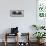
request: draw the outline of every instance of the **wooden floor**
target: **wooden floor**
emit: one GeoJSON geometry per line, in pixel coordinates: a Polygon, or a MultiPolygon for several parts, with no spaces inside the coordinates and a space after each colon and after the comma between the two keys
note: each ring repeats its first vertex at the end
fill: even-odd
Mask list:
{"type": "MultiPolygon", "coordinates": [[[[15,43],[10,42],[9,44],[8,42],[8,46],[15,46],[15,43]]],[[[37,43],[32,42],[31,44],[30,42],[30,46],[37,46],[37,43]]],[[[3,41],[2,44],[0,41],[0,46],[4,46],[4,45],[3,41]]],[[[40,45],[42,46],[46,46],[46,43],[42,44],[44,45],[40,45]]]]}

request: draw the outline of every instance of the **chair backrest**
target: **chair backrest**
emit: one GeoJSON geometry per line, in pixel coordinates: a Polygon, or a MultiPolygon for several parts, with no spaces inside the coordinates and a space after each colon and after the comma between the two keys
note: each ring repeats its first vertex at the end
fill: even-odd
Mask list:
{"type": "Polygon", "coordinates": [[[19,33],[18,32],[18,27],[14,28],[11,28],[11,34],[19,33]]]}

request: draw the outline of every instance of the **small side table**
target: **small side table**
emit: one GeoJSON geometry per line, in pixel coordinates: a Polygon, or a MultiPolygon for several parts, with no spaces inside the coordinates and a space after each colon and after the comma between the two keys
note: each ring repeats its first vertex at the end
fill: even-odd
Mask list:
{"type": "Polygon", "coordinates": [[[14,46],[18,46],[18,37],[18,33],[13,34],[7,33],[5,35],[5,46],[7,46],[7,38],[9,38],[6,36],[10,36],[9,37],[12,36],[17,36],[17,38],[14,40],[17,40],[16,45],[14,46]]]}

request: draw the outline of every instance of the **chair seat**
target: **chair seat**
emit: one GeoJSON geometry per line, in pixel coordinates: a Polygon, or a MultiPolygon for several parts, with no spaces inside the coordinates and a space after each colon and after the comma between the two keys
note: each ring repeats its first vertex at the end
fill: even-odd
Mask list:
{"type": "Polygon", "coordinates": [[[13,34],[9,33],[5,34],[8,36],[17,36],[17,33],[13,34]]]}

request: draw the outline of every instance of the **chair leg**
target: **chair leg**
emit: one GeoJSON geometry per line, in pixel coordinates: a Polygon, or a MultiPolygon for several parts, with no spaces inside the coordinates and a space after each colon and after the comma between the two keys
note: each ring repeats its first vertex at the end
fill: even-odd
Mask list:
{"type": "Polygon", "coordinates": [[[4,43],[5,41],[5,46],[7,46],[7,34],[5,34],[5,40],[4,43]]]}
{"type": "Polygon", "coordinates": [[[7,46],[7,42],[5,41],[4,45],[5,43],[5,46],[7,46]]]}

